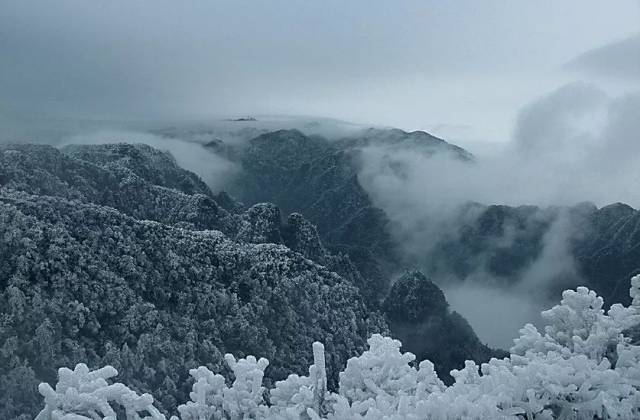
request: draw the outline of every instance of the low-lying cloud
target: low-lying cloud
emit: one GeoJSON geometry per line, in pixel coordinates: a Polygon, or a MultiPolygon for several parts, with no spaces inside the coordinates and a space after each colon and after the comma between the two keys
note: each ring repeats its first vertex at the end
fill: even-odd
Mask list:
{"type": "Polygon", "coordinates": [[[481,156],[472,164],[457,159],[449,154],[439,154],[429,158],[407,150],[392,154],[387,150],[372,148],[363,151],[362,180],[380,205],[392,214],[443,212],[468,201],[516,205],[529,204],[545,206],[552,205],[571,205],[585,200],[601,205],[619,201],[640,207],[640,190],[636,187],[640,178],[640,168],[634,160],[640,150],[640,93],[635,93],[611,98],[595,87],[584,84],[567,85],[527,106],[520,113],[513,141],[491,155],[481,156]],[[402,166],[404,176],[400,179],[392,168],[402,166]]]}
{"type": "Polygon", "coordinates": [[[541,323],[540,311],[549,308],[541,301],[533,300],[524,295],[497,287],[470,282],[465,284],[445,286],[444,291],[450,306],[467,319],[481,340],[491,346],[508,350],[513,344],[513,339],[517,337],[519,329],[526,323],[541,323]]]}
{"type": "MultiPolygon", "coordinates": [[[[634,92],[614,96],[591,84],[573,83],[561,87],[522,108],[518,117],[512,141],[499,150],[470,162],[458,159],[448,152],[429,157],[406,150],[398,152],[372,147],[362,151],[360,179],[376,204],[385,210],[396,227],[398,238],[405,246],[407,257],[422,261],[444,239],[454,235],[461,226],[475,216],[473,212],[466,212],[467,219],[460,219],[461,207],[471,202],[486,204],[529,205],[541,206],[531,217],[542,217],[550,206],[570,206],[587,201],[603,206],[615,202],[624,202],[636,207],[640,206],[640,166],[636,163],[640,152],[640,93],[634,92]]],[[[570,249],[570,242],[579,227],[569,222],[564,210],[558,210],[541,241],[542,247],[537,256],[509,287],[497,287],[483,270],[481,258],[477,261],[477,269],[459,282],[450,283],[446,275],[433,279],[445,287],[453,307],[467,317],[483,339],[494,345],[506,346],[504,331],[514,334],[524,321],[531,321],[531,316],[550,304],[546,292],[561,285],[558,281],[576,281],[579,277],[570,249]],[[487,305],[511,313],[496,318],[487,305]],[[496,322],[508,323],[504,329],[495,327],[496,322]]],[[[496,247],[512,247],[509,229],[505,229],[502,237],[497,239],[496,247]]]]}
{"type": "Polygon", "coordinates": [[[589,51],[572,60],[567,64],[567,68],[591,73],[598,76],[620,79],[630,81],[640,82],[640,34],[634,35],[589,51]]]}
{"type": "Polygon", "coordinates": [[[222,190],[228,185],[239,170],[239,165],[217,154],[208,152],[201,144],[174,138],[165,137],[143,132],[116,130],[101,130],[86,133],[73,135],[64,140],[62,144],[99,144],[124,142],[125,143],[143,143],[161,150],[169,151],[174,157],[179,165],[199,175],[215,193],[222,190]]]}

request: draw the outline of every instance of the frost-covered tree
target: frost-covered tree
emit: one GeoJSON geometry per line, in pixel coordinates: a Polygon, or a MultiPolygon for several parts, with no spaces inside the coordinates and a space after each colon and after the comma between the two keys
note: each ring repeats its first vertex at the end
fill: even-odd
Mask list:
{"type": "Polygon", "coordinates": [[[33,417],[38,410],[36,390],[38,382],[54,382],[58,367],[85,363],[92,368],[111,364],[120,372],[119,379],[138,392],[154,394],[156,406],[167,416],[189,397],[188,371],[201,365],[230,377],[224,370],[224,353],[265,355],[271,362],[264,382],[269,385],[293,372],[303,374],[313,359],[311,344],[324,336],[333,338],[325,344],[334,357],[328,360],[329,383],[337,384],[337,374],[348,358],[362,352],[369,334],[387,329],[383,321],[366,307],[355,286],[338,274],[279,244],[236,242],[217,230],[197,231],[129,217],[111,208],[0,189],[0,418],[13,419],[23,413],[33,417]]]}
{"type": "Polygon", "coordinates": [[[295,374],[290,375],[286,380],[276,382],[275,387],[270,390],[270,396],[271,406],[270,413],[272,417],[280,417],[286,419],[313,418],[326,413],[328,409],[327,404],[327,382],[324,346],[318,342],[313,343],[314,364],[309,367],[309,376],[301,377],[295,374]]]}
{"type": "Polygon", "coordinates": [[[127,420],[165,420],[165,416],[160,413],[153,405],[154,398],[148,394],[139,395],[121,383],[109,384],[106,380],[117,375],[117,371],[113,367],[107,366],[91,372],[85,364],[78,364],[73,371],[64,367],[58,370],[58,382],[54,390],[46,383],[42,383],[39,387],[40,393],[44,396],[45,407],[38,415],[35,420],[90,420],[95,419],[116,420],[117,415],[113,405],[118,405],[124,412],[127,420]]]}
{"type": "MultiPolygon", "coordinates": [[[[629,308],[616,303],[605,313],[602,298],[585,288],[564,291],[561,303],[542,314],[545,322],[543,332],[528,324],[514,342],[509,358],[493,359],[480,366],[469,360],[463,369],[451,371],[455,381],[451,386],[445,386],[429,361],[422,361],[416,369],[414,354],[400,352],[400,341],[374,334],[368,341],[369,349],[348,361],[346,369],[341,373],[337,392],[327,392],[324,347],[314,342],[314,363],[309,369],[309,376],[291,375],[270,390],[268,400],[262,381],[268,361],[251,356],[238,360],[227,354],[226,359],[235,376],[232,386],[227,385],[224,378],[203,367],[190,371],[195,380],[190,401],[179,407],[180,416],[172,420],[263,419],[285,420],[302,419],[360,420],[521,419],[635,419],[640,417],[640,346],[632,344],[624,332],[640,323],[640,313],[637,303],[640,299],[640,276],[633,278],[630,292],[633,303],[629,308]]],[[[104,379],[114,373],[110,367],[90,373],[85,365],[77,365],[76,370],[82,384],[71,386],[71,371],[62,369],[55,393],[46,383],[39,390],[45,397],[46,405],[37,420],[60,419],[84,419],[73,414],[107,412],[106,404],[113,400],[128,408],[132,420],[144,406],[153,420],[158,413],[149,405],[153,399],[135,396],[123,385],[108,385],[104,379]],[[93,373],[98,379],[87,378],[93,373]]]]}
{"type": "Polygon", "coordinates": [[[203,366],[191,370],[190,375],[196,380],[190,395],[191,401],[178,407],[182,420],[221,419],[240,420],[238,419],[265,417],[268,410],[264,403],[263,396],[265,389],[262,385],[265,370],[269,362],[263,358],[257,360],[252,355],[244,359],[237,360],[230,354],[226,354],[225,359],[229,367],[234,373],[235,378],[231,387],[227,386],[224,377],[211,371],[203,366]]]}

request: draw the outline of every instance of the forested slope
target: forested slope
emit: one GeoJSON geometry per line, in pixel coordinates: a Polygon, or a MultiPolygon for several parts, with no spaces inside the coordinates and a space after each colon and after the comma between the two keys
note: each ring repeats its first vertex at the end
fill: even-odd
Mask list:
{"type": "MultiPolygon", "coordinates": [[[[175,412],[176,405],[188,397],[188,369],[203,365],[224,372],[222,355],[228,351],[240,356],[252,353],[270,358],[267,382],[284,378],[288,372],[303,373],[311,360],[311,342],[321,339],[332,356],[326,360],[330,387],[334,387],[347,359],[363,350],[368,337],[375,332],[389,332],[385,314],[379,304],[362,297],[361,289],[378,293],[366,274],[361,273],[346,255],[329,252],[313,225],[298,213],[283,219],[278,207],[265,202],[242,211],[226,194],[214,195],[198,177],[178,167],[170,155],[143,145],[70,146],[62,150],[40,145],[9,145],[0,147],[0,372],[1,418],[31,418],[42,406],[36,389],[39,381],[53,381],[58,367],[84,362],[93,368],[107,363],[117,368],[123,381],[138,392],[152,392],[162,412],[175,412]],[[226,201],[229,212],[217,204],[216,200],[226,201]]],[[[466,357],[485,361],[489,352],[471,331],[462,336],[462,352],[452,364],[460,367],[466,357]]],[[[446,320],[457,315],[442,305],[415,322],[446,320]]],[[[430,296],[418,296],[413,305],[429,304],[430,296]]],[[[452,365],[441,364],[445,378],[452,365]]],[[[445,332],[453,337],[461,331],[454,328],[445,332]]]]}

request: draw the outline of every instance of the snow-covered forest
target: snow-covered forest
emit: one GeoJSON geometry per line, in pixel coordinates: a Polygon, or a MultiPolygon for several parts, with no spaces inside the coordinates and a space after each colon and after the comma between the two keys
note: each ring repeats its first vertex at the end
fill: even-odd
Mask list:
{"type": "MultiPolygon", "coordinates": [[[[386,273],[372,264],[376,254],[353,244],[376,240],[378,245],[390,243],[382,230],[365,237],[366,226],[379,228],[380,215],[359,219],[328,245],[314,224],[297,212],[283,218],[277,205],[266,203],[243,206],[225,193],[214,194],[198,176],[180,167],[171,154],[144,145],[118,144],[63,147],[27,144],[0,146],[0,339],[0,414],[8,419],[68,420],[91,419],[305,419],[611,418],[632,419],[639,415],[640,359],[640,276],[615,283],[632,285],[624,304],[608,304],[585,286],[564,292],[561,304],[542,314],[542,324],[524,326],[509,352],[485,346],[464,318],[450,308],[442,289],[419,270],[407,270],[390,284],[374,281],[386,273]]],[[[308,141],[301,133],[284,131],[258,138],[255,142],[308,141]]],[[[367,197],[350,175],[345,195],[367,197]]],[[[362,215],[365,204],[359,200],[354,212],[362,215]]]]}
{"type": "MultiPolygon", "coordinates": [[[[367,351],[348,360],[346,368],[339,375],[338,389],[328,391],[324,346],[318,342],[313,343],[313,363],[308,370],[308,376],[291,375],[268,390],[261,383],[269,363],[267,359],[250,356],[238,360],[230,353],[224,357],[233,374],[232,382],[202,366],[189,372],[194,382],[189,400],[178,407],[179,417],[171,416],[175,420],[254,419],[416,420],[423,419],[629,419],[640,417],[640,344],[637,330],[640,322],[640,275],[631,280],[630,307],[614,304],[605,312],[603,299],[584,287],[564,292],[560,304],[542,313],[545,325],[542,331],[530,324],[524,325],[507,358],[491,360],[480,365],[468,360],[463,369],[451,371],[456,381],[448,387],[439,379],[431,362],[425,360],[416,365],[414,354],[402,352],[400,341],[377,334],[369,337],[367,351]]],[[[118,411],[124,412],[128,420],[150,419],[158,420],[167,418],[153,406],[153,395],[139,395],[116,380],[117,371],[111,365],[92,371],[83,363],[72,369],[60,368],[55,389],[45,382],[39,386],[46,405],[35,420],[115,419],[118,411]]]]}

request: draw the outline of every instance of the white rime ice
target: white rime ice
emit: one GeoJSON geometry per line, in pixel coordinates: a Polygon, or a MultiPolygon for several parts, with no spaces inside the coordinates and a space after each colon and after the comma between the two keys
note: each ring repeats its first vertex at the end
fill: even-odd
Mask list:
{"type": "Polygon", "coordinates": [[[112,406],[113,403],[120,405],[124,410],[127,420],[164,420],[165,416],[158,411],[153,405],[153,397],[147,393],[140,396],[121,383],[109,384],[106,380],[117,375],[117,370],[110,365],[91,372],[85,364],[78,364],[73,371],[67,368],[60,368],[58,372],[58,382],[54,390],[46,383],[40,384],[39,391],[45,398],[45,407],[36,418],[36,420],[91,420],[95,419],[116,420],[116,412],[112,406]],[[146,412],[149,414],[141,416],[139,412],[146,412]]]}
{"type": "MultiPolygon", "coordinates": [[[[448,388],[438,377],[431,362],[423,360],[416,369],[413,354],[400,352],[400,341],[374,334],[368,341],[369,349],[348,361],[345,370],[339,374],[339,387],[336,393],[327,390],[324,347],[319,343],[313,343],[314,364],[310,367],[308,376],[291,375],[267,392],[261,383],[269,361],[251,356],[238,360],[229,354],[225,357],[236,378],[229,388],[222,376],[202,367],[189,371],[195,380],[190,401],[178,408],[180,416],[171,420],[254,419],[292,420],[297,419],[358,420],[533,419],[640,419],[640,347],[626,335],[640,324],[640,275],[631,280],[632,306],[626,307],[616,303],[605,313],[602,299],[585,287],[564,291],[560,304],[541,314],[546,325],[541,331],[529,323],[523,327],[511,350],[510,357],[492,360],[479,366],[468,360],[464,368],[450,372],[456,381],[448,388]]],[[[115,419],[114,403],[122,406],[127,419],[165,419],[152,405],[153,399],[150,395],[139,396],[122,384],[108,384],[106,380],[116,375],[115,369],[107,367],[92,372],[80,363],[74,371],[64,368],[59,370],[59,381],[54,391],[47,383],[40,386],[40,392],[45,398],[45,407],[36,420],[115,419]]]]}
{"type": "MultiPolygon", "coordinates": [[[[190,370],[190,374],[196,381],[190,394],[191,401],[178,407],[182,420],[223,419],[263,418],[267,416],[268,410],[264,403],[263,396],[265,389],[262,384],[265,369],[269,363],[267,359],[262,358],[258,360],[253,356],[249,356],[245,359],[236,360],[231,354],[226,354],[224,358],[236,377],[232,385],[228,387],[223,376],[215,374],[205,367],[201,366],[199,368],[190,370]]],[[[171,420],[179,420],[176,416],[171,420]]]]}

